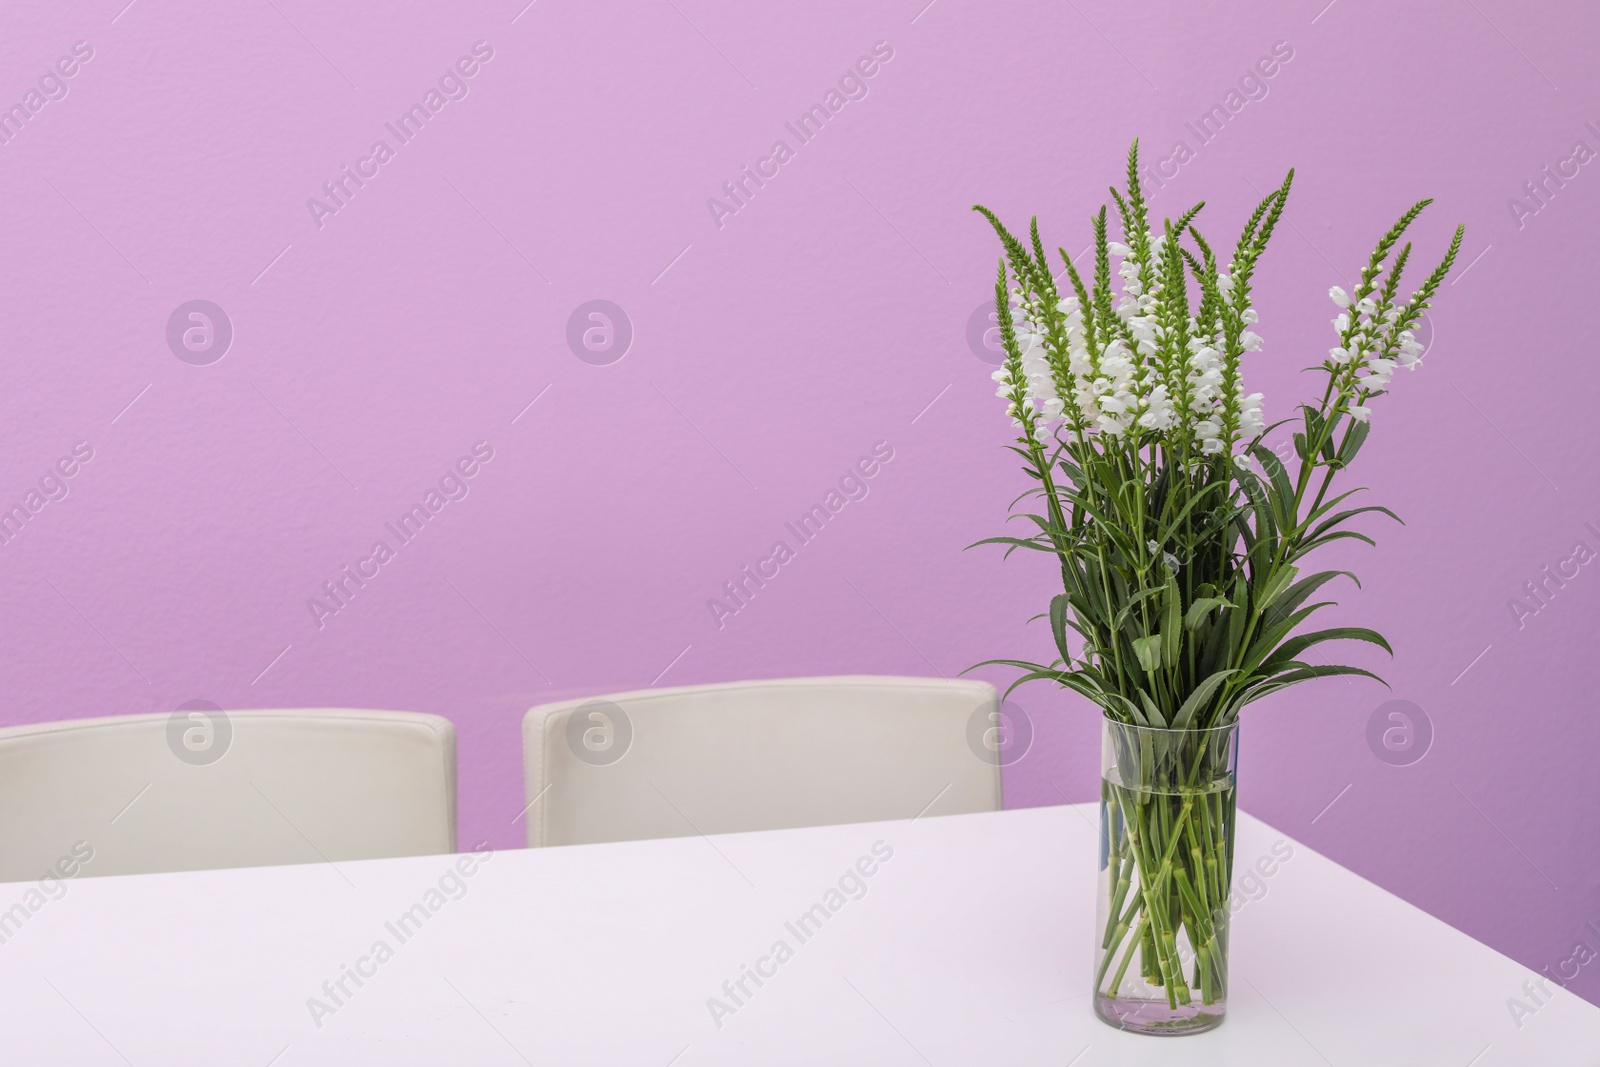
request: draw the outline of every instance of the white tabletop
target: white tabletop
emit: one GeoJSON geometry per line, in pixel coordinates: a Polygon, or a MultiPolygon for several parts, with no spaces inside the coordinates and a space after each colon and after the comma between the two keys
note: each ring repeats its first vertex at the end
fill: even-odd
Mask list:
{"type": "Polygon", "coordinates": [[[76,880],[56,899],[25,898],[29,884],[0,884],[0,908],[22,901],[31,914],[0,930],[0,1060],[8,1064],[116,1065],[589,1064],[691,1067],[714,1064],[1029,1065],[1174,1064],[1495,1067],[1600,1063],[1600,1010],[1556,987],[1524,989],[1539,976],[1247,816],[1241,816],[1237,871],[1289,850],[1235,913],[1230,1014],[1219,1030],[1189,1038],[1153,1038],[1120,1033],[1093,1018],[1089,1002],[1097,809],[1084,805],[885,823],[492,854],[457,883],[454,856],[76,880]],[[804,941],[788,925],[816,904],[838,906],[804,941]],[[437,908],[402,940],[390,925],[416,903],[437,908]],[[772,975],[735,1000],[723,988],[756,964],[772,975]],[[864,856],[864,891],[828,896],[864,856]],[[339,991],[335,983],[356,964],[370,976],[339,991]],[[780,940],[793,951],[780,963],[769,954],[780,940]],[[379,941],[393,951],[382,963],[369,955],[379,941]],[[1534,1009],[1513,1019],[1511,997],[1534,1009]]]}

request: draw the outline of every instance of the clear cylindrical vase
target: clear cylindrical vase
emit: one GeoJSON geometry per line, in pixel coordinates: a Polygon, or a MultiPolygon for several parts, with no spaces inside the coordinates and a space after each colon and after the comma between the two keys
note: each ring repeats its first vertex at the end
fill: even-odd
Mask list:
{"type": "Polygon", "coordinates": [[[1235,818],[1238,722],[1206,730],[1169,730],[1130,725],[1103,719],[1101,823],[1093,1003],[1098,1017],[1119,1029],[1155,1035],[1182,1035],[1213,1029],[1225,1018],[1228,987],[1228,928],[1235,818]]]}

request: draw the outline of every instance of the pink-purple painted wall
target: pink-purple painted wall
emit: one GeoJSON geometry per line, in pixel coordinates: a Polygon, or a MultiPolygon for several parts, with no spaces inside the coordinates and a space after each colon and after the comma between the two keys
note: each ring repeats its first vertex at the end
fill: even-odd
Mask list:
{"type": "MultiPolygon", "coordinates": [[[[1202,222],[1220,239],[1289,165],[1299,178],[1258,289],[1265,348],[1250,368],[1277,416],[1310,381],[1295,373],[1330,344],[1328,286],[1350,281],[1379,232],[1414,198],[1438,198],[1416,231],[1425,258],[1437,259],[1455,221],[1469,226],[1460,266],[1438,301],[1427,365],[1382,400],[1356,477],[1408,522],[1377,528],[1382,549],[1328,554],[1364,575],[1339,612],[1393,638],[1392,694],[1369,682],[1308,684],[1247,713],[1242,802],[1253,812],[1469,933],[1600,1001],[1600,964],[1578,965],[1575,945],[1600,947],[1599,568],[1593,329],[1600,138],[1599,16],[1577,4],[1304,2],[1205,5],[899,3],[525,2],[348,6],[290,0],[232,5],[99,0],[7,11],[0,58],[0,160],[5,388],[0,391],[0,503],[41,506],[0,548],[2,721],[161,711],[198,698],[227,707],[345,705],[437,711],[458,723],[462,839],[520,842],[519,718],[531,703],[657,684],[819,673],[953,674],[987,656],[1044,654],[1049,566],[962,546],[995,532],[1021,483],[970,320],[992,284],[997,244],[968,206],[979,200],[1077,254],[1131,137],[1142,136],[1160,213],[1208,200],[1202,222]],[[735,615],[707,605],[879,441],[894,458],[735,615]],[[1372,716],[1388,700],[1410,701],[1412,729],[1431,723],[1431,750],[1417,763],[1368,743],[1372,716]],[[473,478],[444,482],[441,511],[407,544],[386,530],[481,441],[473,478]],[[213,301],[232,326],[229,347],[187,318],[189,300],[213,301]],[[343,607],[323,595],[347,564],[373,575],[343,607]],[[814,104],[838,106],[810,140],[793,129],[814,104]],[[66,479],[40,482],[76,446],[93,454],[66,479]],[[623,309],[596,321],[574,313],[595,299],[623,309]],[[425,108],[421,132],[399,125],[414,103],[425,108]]],[[[1097,720],[1081,702],[1035,687],[1018,694],[1037,736],[1005,783],[1014,806],[1091,798],[1097,720]]]]}

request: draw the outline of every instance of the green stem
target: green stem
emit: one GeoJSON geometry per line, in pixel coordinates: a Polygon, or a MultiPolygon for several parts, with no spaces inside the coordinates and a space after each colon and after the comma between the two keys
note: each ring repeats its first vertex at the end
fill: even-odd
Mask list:
{"type": "MultiPolygon", "coordinates": [[[[1146,939],[1147,932],[1147,917],[1141,916],[1133,936],[1129,941],[1127,949],[1109,987],[1107,995],[1113,999],[1117,997],[1121,983],[1125,975],[1132,957],[1146,939]]],[[[1107,962],[1111,957],[1112,953],[1108,953],[1107,962]]]]}
{"type": "MultiPolygon", "coordinates": [[[[1099,988],[1122,940],[1127,935],[1129,928],[1128,919],[1142,908],[1142,900],[1136,898],[1123,920],[1117,923],[1109,944],[1105,946],[1100,968],[1097,973],[1095,987],[1099,988]]],[[[1113,998],[1116,994],[1116,988],[1126,967],[1126,958],[1121,971],[1120,969],[1109,993],[1113,998]]],[[[1138,928],[1136,928],[1134,944],[1139,940],[1138,928]]],[[[1141,928],[1144,922],[1143,916],[1138,921],[1141,928]]],[[[1132,947],[1128,952],[1131,956],[1132,947]]]]}
{"type": "Polygon", "coordinates": [[[1136,950],[1141,956],[1141,974],[1149,990],[1159,987],[1172,1010],[1195,1000],[1211,1006],[1225,995],[1228,849],[1226,796],[1217,782],[1210,781],[1204,743],[1185,753],[1178,767],[1165,762],[1174,755],[1153,749],[1149,735],[1141,733],[1138,740],[1139,782],[1107,783],[1112,853],[1119,861],[1108,864],[1104,876],[1113,906],[1108,910],[1095,988],[1115,997],[1136,950]],[[1180,938],[1194,951],[1194,965],[1185,967],[1180,950],[1180,938]],[[1161,783],[1177,772],[1170,791],[1161,791],[1161,783]],[[1104,982],[1115,961],[1119,964],[1108,988],[1104,982]]]}

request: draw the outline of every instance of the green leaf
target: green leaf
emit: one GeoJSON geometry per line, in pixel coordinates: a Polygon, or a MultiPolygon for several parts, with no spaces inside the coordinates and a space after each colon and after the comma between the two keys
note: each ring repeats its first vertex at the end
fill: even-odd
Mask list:
{"type": "MultiPolygon", "coordinates": [[[[1243,610],[1233,611],[1228,619],[1226,646],[1231,661],[1233,651],[1239,648],[1249,613],[1243,610]]],[[[1247,603],[1248,589],[1244,573],[1241,571],[1236,575],[1233,593],[1230,599],[1235,605],[1243,605],[1247,603]]]]}
{"type": "Polygon", "coordinates": [[[1232,668],[1214,672],[1197,686],[1179,709],[1171,724],[1171,729],[1184,729],[1188,727],[1197,712],[1209,699],[1218,686],[1230,676],[1238,672],[1232,668]]]}
{"type": "Polygon", "coordinates": [[[1343,522],[1349,519],[1364,513],[1375,512],[1381,513],[1404,526],[1403,520],[1391,510],[1385,507],[1374,505],[1369,505],[1340,512],[1320,523],[1309,535],[1309,540],[1314,540],[1343,522]]]}
{"type": "Polygon", "coordinates": [[[1113,623],[1113,628],[1120,629],[1129,621],[1129,617],[1133,609],[1146,600],[1159,596],[1164,592],[1164,588],[1160,586],[1154,586],[1140,591],[1132,596],[1117,615],[1113,623]]]}
{"type": "Polygon", "coordinates": [[[1267,629],[1254,640],[1245,654],[1241,666],[1241,671],[1248,676],[1255,673],[1259,665],[1268,659],[1283,640],[1310,615],[1324,605],[1316,604],[1299,610],[1289,615],[1267,629]]]}
{"type": "Polygon", "coordinates": [[[1220,597],[1202,597],[1195,600],[1190,606],[1184,617],[1185,628],[1191,631],[1197,628],[1206,615],[1213,609],[1224,610],[1234,606],[1228,599],[1220,597]]]}
{"type": "Polygon", "coordinates": [[[1177,665],[1179,658],[1179,652],[1183,630],[1182,621],[1181,593],[1174,577],[1169,573],[1165,588],[1165,617],[1162,628],[1163,644],[1163,663],[1169,668],[1177,665]]]}
{"type": "Polygon", "coordinates": [[[1066,628],[1068,624],[1068,610],[1070,606],[1070,600],[1066,594],[1059,594],[1052,598],[1050,609],[1050,617],[1052,632],[1057,648],[1065,659],[1068,653],[1068,646],[1066,638],[1066,628]]]}
{"type": "Polygon", "coordinates": [[[1255,523],[1253,528],[1245,527],[1241,519],[1240,530],[1252,536],[1249,553],[1252,569],[1266,567],[1271,547],[1276,545],[1279,538],[1279,527],[1267,493],[1258,479],[1252,476],[1240,479],[1250,503],[1255,523]]]}
{"type": "Polygon", "coordinates": [[[1273,452],[1258,444],[1250,448],[1250,454],[1254,456],[1268,475],[1271,486],[1270,499],[1280,526],[1287,528],[1293,525],[1294,519],[1292,511],[1295,494],[1286,469],[1280,459],[1273,452]]]}
{"type": "Polygon", "coordinates": [[[1167,724],[1165,719],[1148,694],[1142,688],[1139,693],[1144,709],[1144,725],[1163,729],[1167,724]]]}
{"type": "Polygon", "coordinates": [[[1133,639],[1131,643],[1141,668],[1148,673],[1152,673],[1159,668],[1161,660],[1161,636],[1157,634],[1133,639]]]}
{"type": "Polygon", "coordinates": [[[1265,612],[1280,595],[1285,592],[1294,581],[1298,573],[1298,568],[1288,564],[1283,564],[1273,571],[1269,577],[1256,605],[1258,611],[1265,612]]]}
{"type": "Polygon", "coordinates": [[[1338,450],[1336,462],[1341,467],[1347,466],[1352,461],[1366,439],[1370,431],[1370,422],[1353,422],[1338,450]]]}
{"type": "Polygon", "coordinates": [[[1032,662],[1007,659],[993,659],[982,661],[967,668],[960,673],[965,674],[984,666],[994,665],[1009,666],[1031,672],[1045,670],[1043,666],[1032,662]]]}
{"type": "Polygon", "coordinates": [[[1335,578],[1341,576],[1348,577],[1359,586],[1359,582],[1353,573],[1346,571],[1323,571],[1297,581],[1276,599],[1270,611],[1265,612],[1262,617],[1265,625],[1270,626],[1297,609],[1320,587],[1335,578]]]}
{"type": "Polygon", "coordinates": [[[1023,539],[1011,537],[998,536],[983,539],[965,547],[972,548],[988,544],[1005,544],[1013,548],[1027,548],[1052,553],[1056,550],[1047,540],[1043,543],[1030,539],[1023,539]]]}
{"type": "Polygon", "coordinates": [[[1297,658],[1301,652],[1318,644],[1333,640],[1357,640],[1377,645],[1393,656],[1393,650],[1386,640],[1375,631],[1362,627],[1338,627],[1295,636],[1286,641],[1276,651],[1275,657],[1297,658]]]}
{"type": "Polygon", "coordinates": [[[1188,517],[1190,513],[1210,495],[1212,491],[1223,492],[1224,484],[1219,482],[1203,487],[1193,495],[1178,513],[1159,527],[1155,540],[1164,544],[1170,540],[1175,529],[1188,517]]]}
{"type": "Polygon", "coordinates": [[[1387,682],[1379,676],[1367,670],[1343,665],[1313,665],[1301,664],[1296,668],[1266,680],[1241,692],[1231,703],[1226,713],[1236,713],[1237,709],[1254,702],[1276,691],[1287,688],[1302,681],[1331,676],[1358,676],[1370,678],[1388,687],[1387,682]]]}
{"type": "Polygon", "coordinates": [[[1376,546],[1376,541],[1368,535],[1349,530],[1344,530],[1326,534],[1319,538],[1302,543],[1295,554],[1297,559],[1316,548],[1333,541],[1343,539],[1355,539],[1372,546],[1376,546]]]}

